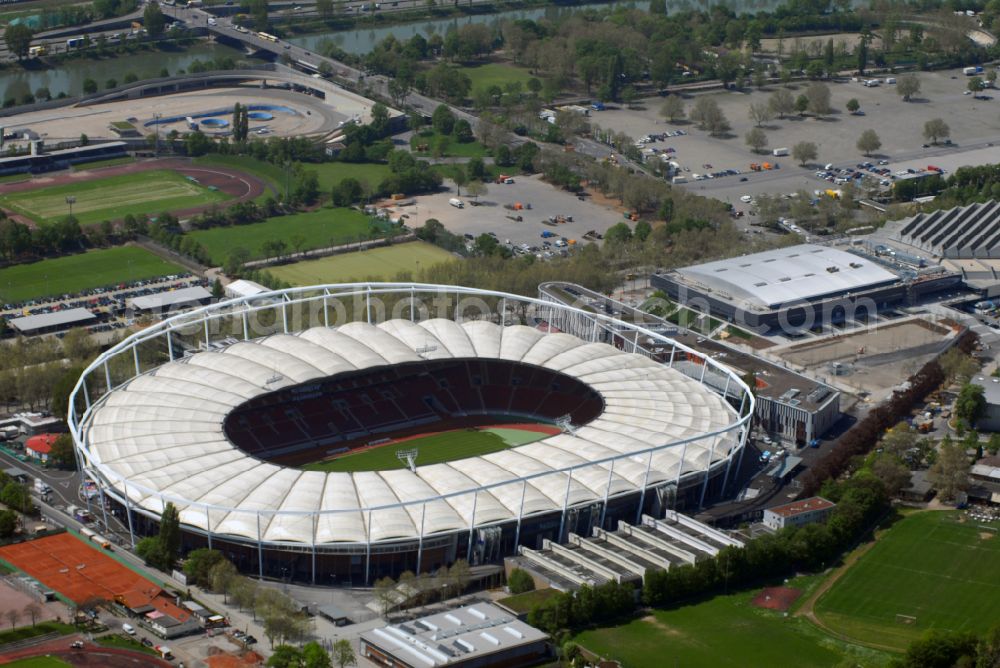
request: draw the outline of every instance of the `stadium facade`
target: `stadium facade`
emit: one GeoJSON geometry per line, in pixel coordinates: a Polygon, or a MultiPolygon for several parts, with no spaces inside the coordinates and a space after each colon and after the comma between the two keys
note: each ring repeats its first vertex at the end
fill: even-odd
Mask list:
{"type": "Polygon", "coordinates": [[[106,351],[85,371],[70,400],[69,422],[81,468],[99,484],[99,506],[127,525],[132,542],[157,530],[158,519],[167,501],[178,507],[186,550],[207,546],[222,550],[245,572],[322,584],[367,582],[406,570],[429,571],[462,557],[477,563],[497,563],[522,545],[532,547],[648,515],[660,516],[668,508],[691,508],[724,493],[743,453],[755,399],[736,374],[699,353],[658,334],[612,318],[530,298],[459,287],[415,284],[355,284],[297,288],[222,302],[165,319],[106,351]],[[560,425],[560,432],[529,444],[449,462],[389,470],[348,473],[301,470],[296,465],[409,435],[495,423],[500,418],[560,425]],[[556,309],[592,319],[591,335],[579,338],[536,323],[552,321],[556,309]],[[675,348],[690,364],[664,363],[639,339],[675,348]],[[604,330],[641,332],[625,350],[599,341],[604,330]]]}

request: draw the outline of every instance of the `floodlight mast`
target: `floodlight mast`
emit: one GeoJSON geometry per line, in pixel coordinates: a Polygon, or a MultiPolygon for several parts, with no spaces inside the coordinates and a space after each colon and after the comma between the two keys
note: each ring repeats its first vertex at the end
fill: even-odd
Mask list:
{"type": "Polygon", "coordinates": [[[397,450],[396,453],[397,458],[400,462],[404,463],[411,472],[415,472],[416,466],[416,460],[418,453],[418,448],[411,448],[413,449],[397,450]]]}

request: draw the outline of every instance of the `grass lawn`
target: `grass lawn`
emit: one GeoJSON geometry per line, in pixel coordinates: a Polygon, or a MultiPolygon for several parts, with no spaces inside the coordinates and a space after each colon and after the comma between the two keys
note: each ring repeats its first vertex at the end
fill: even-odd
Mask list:
{"type": "Polygon", "coordinates": [[[118,220],[129,214],[157,213],[224,201],[230,198],[224,193],[210,190],[171,170],[151,170],[43,188],[0,196],[0,204],[42,223],[52,221],[68,214],[69,209],[65,199],[69,196],[76,197],[72,212],[83,226],[107,220],[118,220]]]}
{"type": "Polygon", "coordinates": [[[498,602],[519,613],[527,613],[536,605],[559,593],[557,590],[550,588],[545,588],[526,592],[501,599],[498,602]]]}
{"type": "Polygon", "coordinates": [[[354,209],[329,209],[325,208],[309,212],[277,217],[258,223],[228,227],[219,227],[191,232],[189,236],[207,249],[215,264],[221,265],[231,250],[238,246],[249,250],[252,260],[264,257],[262,247],[267,241],[283,240],[288,246],[290,251],[295,250],[294,240],[302,239],[301,250],[309,250],[356,241],[367,237],[370,223],[368,216],[354,209]]]}
{"type": "Polygon", "coordinates": [[[136,651],[152,655],[159,655],[155,649],[145,646],[139,641],[132,638],[121,635],[106,635],[95,639],[95,642],[106,647],[113,647],[136,651]]]}
{"type": "MultiPolygon", "coordinates": [[[[855,650],[824,635],[804,619],[752,607],[750,603],[756,590],[727,596],[719,596],[704,602],[668,610],[659,610],[650,615],[621,625],[583,631],[573,639],[583,647],[604,657],[614,659],[629,667],[681,666],[688,667],[735,668],[777,666],[794,666],[798,668],[834,666],[855,650]]],[[[885,657],[867,655],[860,665],[880,665],[885,657]]]]}
{"type": "Polygon", "coordinates": [[[268,267],[268,271],[276,277],[297,286],[305,286],[323,283],[348,282],[354,280],[391,280],[402,272],[416,273],[421,269],[443,262],[455,260],[456,256],[429,243],[416,241],[357,252],[353,252],[279,266],[268,267]]]}
{"type": "Polygon", "coordinates": [[[283,169],[279,166],[247,156],[211,154],[193,159],[194,163],[203,166],[217,166],[230,169],[240,170],[257,177],[269,183],[275,191],[284,189],[285,174],[283,169]]]}
{"type": "Polygon", "coordinates": [[[126,156],[128,157],[112,158],[85,163],[80,163],[71,165],[71,170],[75,172],[84,171],[103,168],[128,164],[135,162],[134,157],[126,156]]]}
{"type": "Polygon", "coordinates": [[[32,626],[31,625],[19,627],[12,630],[0,632],[0,645],[30,638],[55,632],[64,635],[72,633],[76,631],[75,627],[71,625],[59,622],[51,621],[44,621],[32,626]]]}
{"type": "Polygon", "coordinates": [[[72,665],[62,660],[51,656],[38,656],[18,660],[5,664],[8,668],[60,668],[72,665]]]}
{"type": "Polygon", "coordinates": [[[391,173],[387,164],[375,163],[360,163],[329,162],[317,164],[305,163],[301,164],[304,170],[317,172],[321,191],[326,192],[345,178],[350,177],[354,178],[361,182],[367,182],[373,187],[377,187],[391,173]]]}
{"type": "Polygon", "coordinates": [[[990,628],[1000,616],[1000,537],[980,532],[975,523],[957,523],[958,514],[950,512],[919,512],[903,518],[881,535],[873,547],[848,570],[816,604],[816,615],[831,628],[857,640],[902,648],[931,628],[982,633],[990,628]],[[897,620],[897,614],[916,617],[911,625],[897,620]]]}
{"type": "Polygon", "coordinates": [[[526,83],[533,77],[527,69],[508,64],[496,63],[490,63],[482,65],[462,67],[462,71],[469,76],[471,83],[471,90],[475,91],[496,85],[502,88],[508,83],[522,82],[524,92],[527,92],[526,83]]]}
{"type": "Polygon", "coordinates": [[[406,467],[396,456],[397,450],[417,448],[419,452],[416,462],[418,466],[433,464],[486,454],[505,449],[509,446],[498,434],[470,429],[444,432],[414,439],[399,443],[376,447],[346,455],[329,461],[312,463],[301,467],[308,470],[345,472],[402,469],[406,467]]]}
{"type": "MultiPolygon", "coordinates": [[[[461,143],[449,136],[449,141],[442,157],[485,157],[488,152],[485,146],[478,141],[461,143]]],[[[422,158],[432,158],[435,144],[440,135],[434,132],[426,134],[416,134],[411,139],[411,148],[414,152],[415,157],[422,158]],[[429,150],[425,152],[418,151],[417,147],[424,144],[428,145],[429,150]]]]}
{"type": "Polygon", "coordinates": [[[170,263],[141,248],[128,246],[99,250],[0,269],[0,301],[7,303],[24,301],[50,295],[73,293],[92,288],[115,285],[123,282],[186,272],[180,267],[170,263]]]}

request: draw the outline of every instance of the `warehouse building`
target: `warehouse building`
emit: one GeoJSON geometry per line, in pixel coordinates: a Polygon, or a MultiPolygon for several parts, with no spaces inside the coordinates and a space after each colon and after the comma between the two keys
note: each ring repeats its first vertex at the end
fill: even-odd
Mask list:
{"type": "Polygon", "coordinates": [[[825,522],[827,518],[832,511],[836,504],[824,498],[816,496],[769,508],[764,511],[763,522],[765,526],[773,530],[778,530],[792,526],[798,527],[809,524],[825,522]]]}
{"type": "Polygon", "coordinates": [[[880,310],[907,300],[906,287],[899,276],[869,259],[836,248],[807,244],[795,246],[681,268],[651,277],[652,285],[666,293],[672,300],[760,333],[794,331],[858,320],[866,322],[880,310]]]}
{"type": "Polygon", "coordinates": [[[362,656],[376,664],[393,668],[432,668],[440,666],[451,668],[486,668],[495,667],[514,668],[534,665],[548,654],[548,636],[496,606],[485,603],[476,604],[424,617],[404,623],[389,625],[363,633],[360,638],[362,656]]]}
{"type": "Polygon", "coordinates": [[[96,323],[98,319],[92,312],[85,308],[80,307],[41,314],[25,316],[12,319],[8,322],[12,329],[23,335],[34,335],[54,332],[85,325],[90,325],[96,323]]]}

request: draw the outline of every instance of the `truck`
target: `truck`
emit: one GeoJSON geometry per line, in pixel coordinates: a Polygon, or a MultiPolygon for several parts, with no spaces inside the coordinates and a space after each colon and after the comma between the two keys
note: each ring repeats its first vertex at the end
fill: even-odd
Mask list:
{"type": "Polygon", "coordinates": [[[977,68],[975,67],[966,67],[963,69],[963,73],[967,76],[974,76],[977,72],[977,68]]]}
{"type": "Polygon", "coordinates": [[[789,149],[784,147],[778,148],[773,149],[772,154],[777,157],[785,156],[789,156],[789,149]]]}
{"type": "Polygon", "coordinates": [[[554,237],[557,235],[553,232],[548,230],[544,230],[540,233],[540,237],[544,239],[554,237]]]}
{"type": "Polygon", "coordinates": [[[457,198],[450,198],[448,203],[452,206],[459,209],[464,209],[464,202],[457,198]]]}
{"type": "Polygon", "coordinates": [[[28,52],[28,56],[32,58],[38,57],[46,55],[47,51],[46,47],[42,45],[35,46],[31,46],[28,52]]]}
{"type": "Polygon", "coordinates": [[[67,50],[77,48],[82,45],[84,41],[84,37],[80,36],[81,37],[74,37],[67,40],[66,45],[67,50]]]}
{"type": "Polygon", "coordinates": [[[51,492],[51,487],[40,478],[35,478],[34,483],[34,489],[38,494],[43,495],[47,494],[51,492]]]}
{"type": "Polygon", "coordinates": [[[672,177],[672,183],[676,185],[683,184],[687,183],[687,177],[680,175],[672,177]]]}
{"type": "Polygon", "coordinates": [[[67,509],[67,513],[71,515],[75,521],[87,524],[92,521],[92,516],[86,509],[71,505],[67,509]]]}

